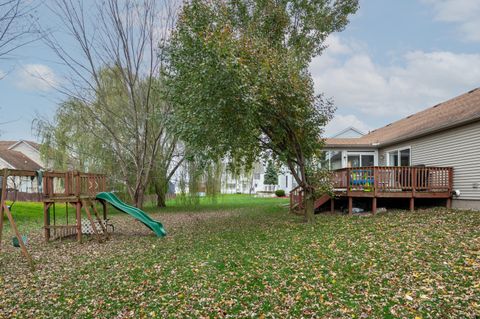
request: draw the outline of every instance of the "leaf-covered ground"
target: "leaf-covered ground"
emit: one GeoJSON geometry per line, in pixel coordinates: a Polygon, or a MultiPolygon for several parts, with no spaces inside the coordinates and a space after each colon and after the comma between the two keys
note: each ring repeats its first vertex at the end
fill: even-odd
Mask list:
{"type": "MultiPolygon", "coordinates": [[[[166,225],[169,236],[163,239],[156,238],[143,226],[125,215],[115,214],[112,219],[117,227],[111,241],[100,244],[90,240],[80,245],[69,240],[43,244],[41,229],[34,222],[28,227],[29,247],[38,269],[31,273],[19,252],[8,241],[3,243],[0,255],[0,317],[55,318],[229,317],[278,318],[292,317],[369,318],[475,318],[480,316],[480,216],[478,212],[450,211],[435,209],[414,212],[392,212],[370,216],[319,215],[315,225],[301,223],[302,218],[288,213],[284,200],[265,199],[252,201],[251,205],[209,206],[205,210],[183,211],[179,208],[151,215],[166,225]]],[[[6,238],[11,239],[11,234],[7,231],[6,238]]]]}

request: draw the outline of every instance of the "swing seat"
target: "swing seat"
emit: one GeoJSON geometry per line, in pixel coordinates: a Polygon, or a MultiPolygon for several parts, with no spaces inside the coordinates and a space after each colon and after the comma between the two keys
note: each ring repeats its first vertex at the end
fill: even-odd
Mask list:
{"type": "MultiPolygon", "coordinates": [[[[17,237],[12,237],[12,245],[15,247],[19,248],[20,246],[20,245],[19,241],[17,237]]],[[[22,235],[21,238],[22,236],[22,240],[24,243],[24,245],[28,245],[27,244],[28,239],[26,235],[22,235]]]]}

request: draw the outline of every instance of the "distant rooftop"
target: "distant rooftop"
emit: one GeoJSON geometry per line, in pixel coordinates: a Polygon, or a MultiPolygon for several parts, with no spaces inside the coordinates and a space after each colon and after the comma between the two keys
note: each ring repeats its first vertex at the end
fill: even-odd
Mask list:
{"type": "Polygon", "coordinates": [[[27,170],[38,170],[43,167],[22,153],[18,151],[13,150],[17,145],[23,142],[38,150],[39,148],[39,144],[34,142],[28,141],[0,141],[0,158],[16,169],[27,170]]]}

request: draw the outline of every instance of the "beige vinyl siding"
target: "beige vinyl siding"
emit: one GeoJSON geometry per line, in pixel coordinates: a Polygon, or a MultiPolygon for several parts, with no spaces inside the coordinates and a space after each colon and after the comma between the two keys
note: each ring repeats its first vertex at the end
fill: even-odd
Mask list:
{"type": "Polygon", "coordinates": [[[383,148],[379,150],[379,165],[386,165],[387,155],[388,151],[407,147],[411,147],[411,164],[416,165],[423,164],[429,166],[450,166],[454,167],[454,189],[459,189],[462,195],[457,199],[468,200],[480,200],[480,122],[475,123],[452,129],[398,144],[383,148]]]}

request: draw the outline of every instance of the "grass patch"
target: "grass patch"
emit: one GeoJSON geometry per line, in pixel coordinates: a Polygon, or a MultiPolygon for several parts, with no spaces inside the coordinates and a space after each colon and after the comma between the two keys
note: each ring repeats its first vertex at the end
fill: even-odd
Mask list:
{"type": "Polygon", "coordinates": [[[119,227],[109,242],[101,244],[92,241],[81,245],[69,241],[46,244],[34,241],[30,248],[39,268],[33,275],[24,264],[18,250],[9,247],[0,253],[0,316],[84,318],[138,317],[339,317],[398,318],[475,317],[480,314],[480,213],[434,209],[412,213],[395,212],[366,217],[331,215],[318,215],[316,224],[303,224],[300,217],[288,214],[282,199],[255,199],[239,196],[225,199],[223,204],[201,204],[208,207],[189,210],[176,206],[151,215],[164,223],[170,235],[164,239],[155,238],[143,227],[121,213],[112,217],[119,227]]]}

